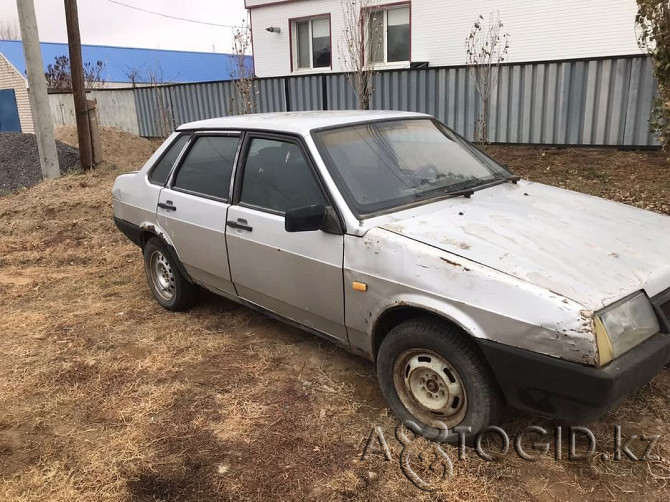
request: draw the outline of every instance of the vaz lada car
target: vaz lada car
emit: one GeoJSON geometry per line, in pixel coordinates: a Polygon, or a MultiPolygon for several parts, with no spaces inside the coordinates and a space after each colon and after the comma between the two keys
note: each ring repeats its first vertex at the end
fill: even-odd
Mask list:
{"type": "Polygon", "coordinates": [[[147,279],[156,300],[170,311],[191,306],[198,286],[295,325],[375,361],[382,394],[397,417],[428,437],[449,430],[446,440],[453,440],[457,426],[473,435],[498,420],[506,402],[518,408],[575,422],[590,422],[663,371],[670,354],[670,217],[613,202],[521,179],[431,116],[416,113],[347,111],[248,115],[207,120],[179,126],[140,171],[118,176],[113,188],[114,218],[119,229],[142,249],[147,279]]]}

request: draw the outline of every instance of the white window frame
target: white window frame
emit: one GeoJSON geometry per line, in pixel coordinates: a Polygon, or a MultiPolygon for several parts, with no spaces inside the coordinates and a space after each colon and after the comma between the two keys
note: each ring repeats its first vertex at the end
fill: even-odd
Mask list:
{"type": "Polygon", "coordinates": [[[406,66],[411,61],[411,5],[408,3],[401,5],[384,7],[382,4],[379,8],[371,7],[367,15],[367,24],[366,35],[368,49],[365,56],[369,66],[406,66]],[[409,60],[388,62],[388,37],[387,33],[388,27],[388,12],[392,10],[399,10],[407,8],[409,16],[408,25],[409,25],[410,49],[409,60]],[[369,34],[372,14],[383,12],[382,28],[383,44],[383,61],[371,61],[371,43],[369,39],[369,34]]]}
{"type": "Polygon", "coordinates": [[[290,20],[291,26],[291,39],[292,49],[291,60],[293,72],[314,72],[314,73],[332,70],[333,59],[332,46],[332,35],[331,16],[327,14],[325,15],[318,15],[311,17],[303,17],[290,20]],[[329,43],[331,55],[330,65],[322,67],[314,67],[313,54],[313,21],[327,20],[329,28],[329,43]],[[299,23],[308,23],[309,43],[309,67],[299,67],[299,50],[298,27],[299,23]]]}

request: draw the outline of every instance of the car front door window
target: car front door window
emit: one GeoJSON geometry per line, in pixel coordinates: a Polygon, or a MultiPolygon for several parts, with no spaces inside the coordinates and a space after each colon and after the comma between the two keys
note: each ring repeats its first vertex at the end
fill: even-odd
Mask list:
{"type": "Polygon", "coordinates": [[[260,138],[253,138],[250,144],[244,171],[240,203],[246,205],[282,214],[290,210],[313,205],[328,205],[310,167],[297,144],[282,141],[260,138]]]}

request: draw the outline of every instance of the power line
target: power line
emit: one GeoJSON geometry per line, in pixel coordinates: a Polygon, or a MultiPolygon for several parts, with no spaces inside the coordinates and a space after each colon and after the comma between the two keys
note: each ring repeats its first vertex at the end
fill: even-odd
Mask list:
{"type": "Polygon", "coordinates": [[[151,14],[171,19],[194,23],[197,24],[213,26],[231,28],[243,28],[243,26],[222,24],[202,21],[191,19],[183,18],[159,12],[153,11],[121,2],[117,0],[107,0],[108,2],[126,7],[132,9],[151,14]]]}

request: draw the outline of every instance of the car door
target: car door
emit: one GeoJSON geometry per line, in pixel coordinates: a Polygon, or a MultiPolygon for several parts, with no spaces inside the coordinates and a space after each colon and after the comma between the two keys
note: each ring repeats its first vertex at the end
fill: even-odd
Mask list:
{"type": "Polygon", "coordinates": [[[343,283],[343,235],[316,231],[288,233],[284,226],[284,213],[289,210],[312,205],[331,206],[327,195],[303,146],[297,138],[247,133],[235,181],[236,202],[228,209],[227,240],[232,279],[240,297],[271,311],[310,327],[346,343],[346,331],[344,325],[343,283]]]}
{"type": "Polygon", "coordinates": [[[196,133],[192,138],[168,184],[160,193],[157,211],[157,222],[167,232],[184,267],[194,281],[219,291],[234,295],[235,291],[230,274],[225,232],[231,185],[232,172],[239,146],[240,133],[196,133]]]}

